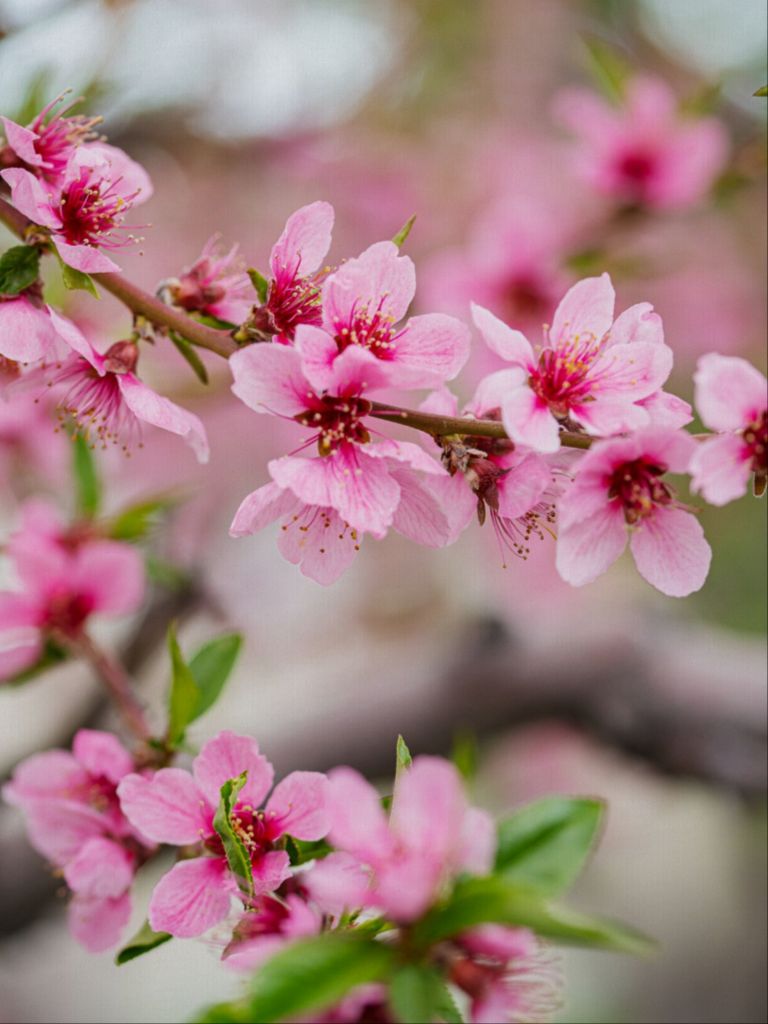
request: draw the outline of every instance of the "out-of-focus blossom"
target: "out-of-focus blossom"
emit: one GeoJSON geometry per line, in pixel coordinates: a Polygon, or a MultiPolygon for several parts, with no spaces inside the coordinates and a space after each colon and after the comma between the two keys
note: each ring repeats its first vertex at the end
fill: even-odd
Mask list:
{"type": "Polygon", "coordinates": [[[652,421],[648,411],[637,403],[659,391],[672,370],[672,352],[664,342],[661,319],[647,302],[630,307],[614,321],[615,294],[608,274],[579,281],[566,294],[557,309],[544,346],[537,355],[524,334],[509,327],[482,307],[473,306],[473,320],[491,349],[515,367],[485,381],[499,393],[502,420],[509,435],[517,443],[542,452],[554,452],[560,447],[559,425],[571,419],[585,428],[588,433],[601,437],[646,426],[652,421]]]}
{"type": "Polygon", "coordinates": [[[238,970],[253,971],[287,943],[293,940],[319,933],[322,925],[322,917],[318,910],[296,893],[291,893],[278,900],[270,896],[261,897],[252,909],[245,914],[234,930],[232,939],[222,954],[226,964],[238,970]]]}
{"type": "Polygon", "coordinates": [[[193,764],[192,774],[177,768],[162,768],[150,779],[138,774],[129,775],[120,783],[118,793],[123,811],[135,828],[155,842],[196,849],[197,855],[177,863],[156,885],[149,906],[149,919],[153,929],[182,937],[198,936],[228,916],[232,897],[243,894],[229,868],[222,841],[212,825],[224,783],[247,772],[247,778],[232,809],[230,821],[250,858],[254,897],[274,892],[291,874],[289,858],[285,850],[274,847],[287,833],[298,839],[314,841],[323,838],[328,831],[327,777],[317,772],[293,772],[278,783],[263,810],[259,809],[272,785],[274,770],[252,738],[224,731],[205,744],[193,764]]]}
{"type": "Polygon", "coordinates": [[[75,736],[72,751],[52,750],[33,756],[18,764],[11,781],[2,789],[5,800],[23,810],[31,845],[61,871],[68,886],[74,895],[69,908],[69,928],[74,937],[92,953],[114,946],[128,921],[131,911],[130,887],[136,870],[150,852],[150,845],[132,827],[120,810],[116,792],[119,781],[134,770],[133,758],[112,734],[82,728],[75,736]]]}
{"type": "Polygon", "coordinates": [[[580,140],[575,166],[596,190],[626,204],[639,204],[658,209],[682,208],[699,202],[707,193],[724,166],[728,151],[728,138],[724,125],[714,117],[696,117],[682,113],[676,96],[665,82],[655,77],[639,75],[627,81],[622,105],[615,106],[592,91],[568,88],[555,101],[555,114],[580,140]]]}
{"type": "Polygon", "coordinates": [[[58,403],[62,414],[71,417],[85,436],[104,447],[110,444],[121,444],[127,452],[132,444],[141,442],[141,423],[157,427],[182,437],[192,448],[199,462],[207,462],[209,450],[205,429],[199,418],[148,387],[135,373],[139,355],[138,343],[129,339],[115,343],[104,354],[98,353],[73,323],[51,311],[51,317],[60,337],[65,340],[73,353],[60,363],[44,368],[41,372],[60,397],[58,403]]]}
{"type": "Polygon", "coordinates": [[[492,924],[476,927],[459,938],[458,946],[462,954],[451,965],[451,980],[470,997],[470,1018],[473,1024],[497,1024],[504,1021],[513,1024],[550,1021],[559,1007],[559,978],[552,961],[548,959],[534,933],[525,928],[511,928],[492,924]]]}
{"type": "Polygon", "coordinates": [[[132,613],[140,605],[144,592],[144,566],[140,553],[127,544],[89,536],[77,537],[56,526],[57,517],[40,502],[32,502],[26,508],[21,528],[10,538],[7,548],[19,584],[17,589],[0,592],[0,680],[7,679],[33,665],[39,659],[47,639],[77,641],[91,616],[114,616],[132,613]]]}
{"type": "Polygon", "coordinates": [[[0,485],[13,491],[16,481],[23,486],[26,481],[33,480],[38,485],[42,482],[55,485],[60,483],[68,453],[62,437],[55,431],[55,420],[49,403],[37,401],[31,395],[22,393],[0,398],[0,485]]]}
{"type": "Polygon", "coordinates": [[[637,569],[648,582],[669,596],[683,597],[700,588],[706,579],[711,558],[711,551],[696,517],[676,500],[673,490],[663,477],[666,472],[682,473],[687,471],[697,442],[685,432],[658,428],[646,428],[629,437],[599,442],[580,460],[573,483],[559,502],[556,566],[563,579],[576,586],[591,582],[609,568],[625,549],[628,538],[637,569]]]}
{"type": "Polygon", "coordinates": [[[268,337],[273,335],[278,342],[289,343],[293,340],[297,327],[302,324],[320,325],[321,320],[320,297],[321,265],[330,247],[334,216],[333,206],[325,202],[318,201],[298,209],[290,216],[280,237],[273,247],[270,256],[270,278],[265,302],[254,308],[251,323],[255,330],[268,337]]]}
{"type": "Polygon", "coordinates": [[[0,376],[8,382],[18,376],[21,371],[20,364],[29,364],[56,357],[61,348],[61,338],[57,330],[49,308],[43,304],[32,289],[13,297],[0,297],[0,362],[4,371],[0,376]]]}
{"type": "Polygon", "coordinates": [[[137,204],[147,198],[149,189],[138,182],[149,181],[142,168],[115,147],[98,143],[78,147],[72,153],[57,185],[52,186],[40,181],[33,173],[22,168],[10,168],[0,173],[10,187],[13,204],[34,223],[48,230],[62,260],[75,269],[88,273],[115,272],[120,269],[101,249],[115,250],[137,241],[124,221],[126,214],[137,204]]]}
{"type": "Polygon", "coordinates": [[[245,320],[255,301],[255,292],[247,273],[243,267],[237,244],[224,254],[218,251],[219,236],[214,235],[206,243],[198,259],[175,280],[165,282],[164,287],[173,303],[189,312],[200,312],[230,323],[239,324],[245,320]]]}
{"type": "Polygon", "coordinates": [[[323,909],[335,915],[361,907],[379,908],[397,922],[410,922],[421,916],[462,870],[484,875],[492,865],[496,842],[494,823],[486,812],[468,805],[460,777],[454,766],[441,758],[419,757],[397,778],[389,819],[384,812],[377,791],[354,769],[342,767],[330,771],[329,805],[330,821],[329,840],[337,851],[316,864],[303,880],[310,894],[323,909]]]}
{"type": "MultiPolygon", "coordinates": [[[[297,330],[295,348],[274,344],[251,345],[229,358],[234,378],[233,392],[251,408],[294,420],[314,433],[302,448],[316,440],[321,457],[309,459],[293,454],[269,462],[271,479],[284,491],[290,491],[301,504],[299,508],[273,490],[257,492],[246,499],[232,527],[240,536],[286,514],[322,516],[332,508],[350,529],[383,537],[393,522],[399,506],[412,498],[417,503],[427,498],[419,483],[420,475],[444,475],[444,469],[415,444],[388,440],[372,444],[365,420],[372,407],[364,392],[387,385],[386,371],[376,359],[357,346],[351,346],[328,366],[315,362],[315,337],[323,332],[304,325],[297,330]]],[[[435,545],[446,542],[449,530],[434,501],[432,510],[419,523],[418,516],[406,516],[405,506],[399,529],[420,542],[435,545]]],[[[331,518],[327,529],[336,528],[339,524],[331,518]]],[[[317,521],[321,537],[327,527],[317,521]]],[[[304,572],[310,571],[309,563],[303,562],[304,572]]],[[[337,557],[342,551],[334,544],[337,557]]]]}
{"type": "Polygon", "coordinates": [[[768,479],[768,384],[764,375],[744,359],[711,353],[700,358],[694,378],[696,407],[706,427],[718,432],[719,436],[707,439],[698,446],[691,461],[692,488],[712,504],[722,506],[746,493],[749,480],[754,474],[754,493],[759,496],[765,492],[768,479]]]}

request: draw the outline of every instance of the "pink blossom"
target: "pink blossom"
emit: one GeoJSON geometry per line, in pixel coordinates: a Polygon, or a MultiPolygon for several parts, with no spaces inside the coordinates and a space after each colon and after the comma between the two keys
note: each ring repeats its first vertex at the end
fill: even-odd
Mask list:
{"type": "Polygon", "coordinates": [[[103,354],[97,352],[73,323],[51,311],[51,318],[60,336],[66,341],[72,352],[63,362],[46,368],[45,375],[50,385],[63,393],[58,403],[62,414],[71,417],[87,438],[105,447],[109,444],[121,444],[126,452],[131,444],[141,442],[141,424],[145,423],[181,436],[190,446],[201,463],[208,462],[209,449],[205,429],[199,418],[148,387],[134,372],[139,358],[139,344],[128,340],[115,343],[103,354]]]}
{"type": "Polygon", "coordinates": [[[5,117],[1,118],[4,127],[8,147],[27,168],[45,181],[54,182],[62,175],[75,148],[95,136],[94,130],[101,118],[82,115],[67,115],[67,111],[77,104],[77,100],[71,101],[65,106],[60,106],[64,99],[63,93],[42,109],[26,128],[5,117]]]}
{"type": "Polygon", "coordinates": [[[574,481],[561,500],[558,509],[559,527],[556,561],[558,571],[563,579],[575,586],[589,583],[604,572],[624,551],[628,538],[637,569],[648,582],[669,596],[683,597],[700,588],[706,579],[711,558],[711,551],[696,517],[676,500],[673,489],[663,478],[666,472],[682,473],[687,471],[696,447],[696,441],[685,432],[659,428],[646,428],[629,437],[600,442],[585,454],[578,466],[574,481]]]}
{"type": "Polygon", "coordinates": [[[31,172],[21,168],[3,170],[0,175],[11,188],[12,199],[17,209],[38,225],[49,230],[61,259],[75,269],[88,273],[116,272],[119,268],[101,249],[116,250],[137,240],[133,235],[121,235],[130,228],[123,223],[127,212],[148,196],[146,172],[119,150],[106,144],[96,143],[78,147],[72,153],[58,183],[54,186],[43,183],[31,172]]]}
{"type": "Polygon", "coordinates": [[[330,247],[334,215],[333,207],[326,202],[318,201],[298,209],[288,219],[280,237],[273,247],[270,256],[271,277],[265,302],[253,310],[252,323],[256,330],[268,337],[273,335],[277,341],[288,344],[293,340],[297,326],[304,324],[319,325],[321,321],[320,299],[321,265],[330,247]]]}
{"type": "MultiPolygon", "coordinates": [[[[542,348],[537,355],[521,331],[513,330],[482,307],[473,306],[473,320],[493,352],[513,365],[514,371],[502,370],[505,392],[501,398],[501,416],[508,434],[516,442],[541,452],[555,452],[559,447],[559,425],[572,419],[592,435],[605,436],[646,426],[652,421],[649,412],[637,403],[659,391],[672,369],[672,352],[664,343],[661,319],[647,302],[632,306],[614,321],[614,291],[608,274],[595,278],[587,278],[574,285],[560,302],[542,348]]],[[[491,379],[486,386],[497,386],[491,379]]]]}
{"type": "Polygon", "coordinates": [[[49,508],[39,501],[25,506],[22,526],[9,540],[7,550],[20,585],[16,590],[0,591],[0,680],[9,678],[31,666],[39,659],[47,640],[77,640],[92,615],[114,616],[132,613],[142,601],[144,590],[144,568],[141,555],[129,545],[86,535],[80,536],[67,532],[49,508]]]}
{"type": "Polygon", "coordinates": [[[451,967],[451,980],[470,997],[470,1019],[473,1024],[484,1024],[541,1022],[550,1020],[559,1008],[559,978],[553,964],[532,932],[523,928],[511,928],[492,924],[478,927],[462,935],[456,944],[465,956],[455,959],[451,967]]]}
{"type": "Polygon", "coordinates": [[[496,841],[493,820],[483,811],[468,805],[459,774],[451,763],[436,757],[419,757],[397,778],[389,819],[382,808],[377,791],[351,768],[336,768],[329,773],[330,842],[338,850],[313,866],[303,881],[314,900],[328,912],[338,916],[346,908],[377,907],[396,921],[407,923],[421,916],[462,870],[484,875],[492,865],[496,841]]]}
{"type": "Polygon", "coordinates": [[[26,292],[14,297],[0,298],[0,362],[4,364],[6,378],[14,379],[20,372],[19,364],[37,363],[41,360],[55,358],[61,347],[61,340],[49,308],[26,292]]]}
{"type": "Polygon", "coordinates": [[[199,855],[179,861],[157,884],[149,904],[149,921],[154,929],[182,937],[198,936],[227,916],[233,895],[247,900],[229,869],[221,839],[212,825],[223,784],[247,771],[247,779],[232,810],[231,822],[250,856],[254,897],[273,892],[291,875],[288,853],[274,846],[286,833],[303,840],[319,840],[327,833],[326,776],[315,772],[293,772],[276,785],[263,811],[258,809],[272,786],[274,770],[253,739],[224,731],[205,744],[194,762],[192,773],[176,768],[162,768],[151,779],[132,773],[121,782],[118,792],[123,812],[135,827],[153,841],[183,847],[194,846],[199,855]]]}
{"type": "Polygon", "coordinates": [[[655,77],[639,75],[628,81],[622,106],[614,106],[591,91],[576,89],[565,90],[556,100],[556,112],[579,140],[576,168],[595,189],[623,203],[639,204],[658,209],[682,208],[699,202],[707,193],[724,166],[728,151],[728,138],[723,124],[715,118],[687,116],[681,112],[676,96],[665,82],[655,77]]]}
{"type": "Polygon", "coordinates": [[[694,378],[696,389],[696,406],[705,425],[718,432],[718,436],[707,439],[699,445],[691,461],[692,489],[703,494],[709,503],[721,506],[745,494],[750,477],[754,474],[754,493],[759,496],[765,492],[768,475],[768,387],[765,376],[744,359],[711,353],[700,358],[694,378]]]}
{"type": "Polygon", "coordinates": [[[292,940],[317,934],[321,931],[322,917],[318,910],[296,893],[291,893],[279,900],[267,895],[259,898],[252,909],[247,912],[236,927],[231,940],[224,951],[223,958],[226,964],[238,970],[254,971],[266,960],[292,940]]]}
{"type": "Polygon", "coordinates": [[[233,324],[240,324],[245,320],[254,303],[254,289],[240,259],[237,245],[222,255],[218,250],[218,236],[214,235],[206,243],[198,259],[175,280],[164,283],[172,302],[189,312],[199,312],[233,324]]]}
{"type": "MultiPolygon", "coordinates": [[[[451,478],[436,480],[432,488],[441,495],[444,510],[451,523],[453,540],[476,518],[482,526],[489,516],[502,553],[507,550],[524,559],[530,554],[530,538],[543,539],[546,533],[554,537],[555,508],[554,499],[558,491],[555,482],[555,469],[541,455],[516,446],[510,439],[469,435],[457,440],[444,437],[442,458],[451,478]]],[[[499,420],[499,404],[507,374],[492,374],[477,390],[471,402],[464,408],[463,416],[499,420]]],[[[420,407],[423,411],[452,416],[458,415],[458,402],[447,389],[432,394],[420,407]]]]}
{"type": "MultiPolygon", "coordinates": [[[[300,504],[273,488],[249,495],[241,507],[231,529],[238,535],[252,532],[285,515],[297,515],[302,525],[316,524],[312,534],[346,533],[335,517],[327,517],[330,508],[350,530],[382,537],[398,516],[397,529],[421,543],[436,545],[447,542],[449,530],[436,502],[419,482],[422,475],[444,475],[442,468],[414,443],[389,441],[372,444],[365,419],[372,408],[365,391],[385,385],[387,376],[377,360],[361,348],[351,347],[329,366],[315,363],[314,342],[322,332],[305,324],[297,329],[294,348],[275,344],[252,345],[234,354],[230,359],[234,379],[233,392],[252,409],[292,419],[314,432],[303,447],[316,441],[321,457],[310,459],[293,454],[271,461],[268,468],[273,481],[283,492],[289,491],[300,504]],[[424,516],[418,517],[418,506],[424,505],[424,516]]],[[[352,558],[346,536],[342,536],[343,548],[334,542],[333,556],[323,574],[335,578],[352,558]]],[[[300,561],[306,574],[320,577],[289,540],[285,542],[284,551],[293,550],[292,561],[300,561]]]]}
{"type": "Polygon", "coordinates": [[[469,356],[469,334],[465,326],[453,317],[438,313],[413,317],[399,326],[415,294],[415,268],[410,258],[400,255],[394,242],[384,241],[370,246],[360,257],[347,261],[326,279],[322,289],[322,332],[316,331],[312,338],[312,357],[318,375],[322,371],[331,379],[333,366],[352,346],[369,355],[371,363],[378,362],[388,384],[395,387],[435,387],[456,376],[469,356]]]}
{"type": "Polygon", "coordinates": [[[117,942],[131,912],[130,887],[136,870],[151,850],[144,838],[133,829],[121,812],[116,793],[119,781],[134,769],[133,759],[113,734],[84,729],[76,733],[72,751],[54,750],[32,756],[18,765],[11,781],[3,789],[4,799],[24,811],[30,841],[34,848],[60,869],[69,888],[74,895],[69,908],[69,928],[74,937],[91,952],[106,950],[117,942]]]}
{"type": "Polygon", "coordinates": [[[42,481],[51,486],[60,486],[69,456],[63,437],[54,433],[54,419],[48,403],[36,401],[29,394],[11,394],[0,400],[0,485],[6,493],[12,493],[14,486],[21,484],[22,490],[33,480],[38,487],[42,481]]]}

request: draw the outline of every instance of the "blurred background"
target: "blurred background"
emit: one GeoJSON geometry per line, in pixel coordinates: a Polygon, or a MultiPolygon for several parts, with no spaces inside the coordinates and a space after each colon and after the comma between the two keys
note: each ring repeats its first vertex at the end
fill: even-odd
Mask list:
{"type": "MultiPolygon", "coordinates": [[[[65,87],[86,95],[87,110],[103,113],[109,138],[147,166],[155,183],[142,252],[119,256],[126,273],[148,289],[192,263],[214,231],[262,270],[286,217],[299,205],[324,197],[337,208],[331,263],[395,233],[412,213],[418,218],[405,250],[417,261],[418,307],[463,315],[472,296],[523,329],[539,329],[573,279],[607,269],[617,285],[618,309],[648,299],[662,316],[677,361],[672,389],[690,400],[695,359],[707,351],[743,355],[765,370],[765,101],[751,96],[766,81],[766,8],[754,0],[309,0],[0,0],[0,110],[22,122],[65,87]],[[665,79],[690,117],[718,117],[728,135],[728,157],[700,201],[672,211],[627,211],[583,182],[570,138],[552,112],[564,87],[607,88],[614,63],[665,79]]],[[[415,752],[475,751],[475,797],[500,813],[550,791],[600,795],[611,804],[603,842],[575,896],[577,904],[630,921],[661,941],[659,956],[642,962],[600,953],[566,953],[566,1022],[765,1022],[765,505],[750,498],[701,513],[715,556],[704,590],[684,602],[666,598],[644,584],[627,558],[591,587],[576,591],[557,579],[550,541],[504,569],[490,528],[469,530],[453,548],[433,553],[396,537],[369,542],[341,582],[323,590],[280,558],[273,530],[236,542],[226,532],[242,496],[266,481],[266,460],[286,448],[284,428],[231,399],[224,364],[207,358],[212,385],[205,389],[170,345],[159,345],[142,368],[147,377],[204,418],[212,443],[212,462],[201,469],[177,439],[157,433],[130,459],[104,462],[110,506],[172,490],[184,498],[152,535],[153,595],[143,615],[104,636],[122,649],[146,699],[158,707],[167,682],[162,636],[174,616],[187,646],[231,626],[245,631],[247,646],[224,698],[196,728],[199,741],[222,727],[253,733],[280,772],[350,763],[378,779],[390,775],[398,731],[415,752]]],[[[176,941],[123,968],[82,951],[66,934],[57,883],[24,839],[19,815],[0,806],[0,1022],[182,1021],[205,1002],[226,998],[237,986],[206,944],[176,941]]],[[[116,725],[84,667],[67,666],[0,696],[0,778],[32,751],[68,743],[76,727],[116,725]]],[[[5,536],[26,493],[48,493],[66,508],[70,492],[66,446],[47,424],[23,432],[0,420],[0,512],[5,536]]],[[[131,329],[128,313],[110,299],[60,293],[52,280],[51,293],[102,348],[131,329]]],[[[490,365],[479,344],[460,386],[465,396],[490,365]]],[[[159,865],[139,881],[136,918],[139,924],[159,865]]]]}

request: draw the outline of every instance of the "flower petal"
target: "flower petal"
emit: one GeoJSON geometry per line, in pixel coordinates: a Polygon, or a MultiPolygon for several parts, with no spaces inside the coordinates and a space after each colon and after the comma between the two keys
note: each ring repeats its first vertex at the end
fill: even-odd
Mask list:
{"type": "Polygon", "coordinates": [[[445,861],[458,847],[463,827],[467,804],[462,781],[455,766],[442,758],[422,756],[415,758],[410,768],[397,777],[390,816],[390,828],[398,837],[405,848],[416,853],[420,852],[425,858],[445,861]]]}
{"type": "Polygon", "coordinates": [[[410,318],[404,328],[394,337],[387,362],[392,386],[400,387],[435,387],[455,377],[467,361],[470,349],[470,337],[468,329],[457,319],[443,314],[428,314],[410,318]]]}
{"type": "Polygon", "coordinates": [[[29,363],[54,356],[57,337],[52,321],[45,309],[40,309],[35,306],[23,295],[0,302],[0,355],[10,360],[22,363],[29,363]]]}
{"type": "Polygon", "coordinates": [[[233,354],[229,361],[234,380],[232,392],[250,408],[261,413],[268,413],[291,418],[307,409],[307,397],[313,393],[304,372],[300,353],[292,347],[276,343],[263,343],[249,346],[233,354]]]}
{"type": "Polygon", "coordinates": [[[154,931],[164,931],[181,938],[197,937],[225,918],[229,912],[234,885],[229,877],[226,861],[222,858],[203,857],[179,862],[157,883],[150,900],[148,914],[150,925],[154,931]]]}
{"type": "Polygon", "coordinates": [[[272,481],[246,496],[238,508],[229,530],[230,536],[241,537],[255,533],[279,518],[292,512],[301,504],[292,492],[282,489],[272,481]]]}
{"type": "Polygon", "coordinates": [[[704,536],[703,529],[694,515],[679,509],[657,509],[652,516],[645,520],[631,536],[630,547],[638,570],[645,579],[664,594],[674,597],[684,597],[702,587],[707,576],[711,560],[711,549],[704,536]]]}
{"type": "Polygon", "coordinates": [[[115,898],[124,893],[130,886],[134,875],[135,867],[135,860],[128,851],[118,844],[104,837],[94,837],[87,841],[72,860],[64,866],[64,877],[70,889],[84,896],[102,898],[115,898]]]}
{"type": "Polygon", "coordinates": [[[694,377],[696,406],[705,425],[713,430],[726,431],[741,429],[757,420],[768,404],[767,385],[765,377],[747,361],[738,357],[726,357],[711,352],[699,359],[694,377]]]}
{"type": "Polygon", "coordinates": [[[607,570],[626,548],[627,533],[621,509],[606,503],[602,509],[589,517],[581,519],[566,528],[561,527],[558,533],[556,553],[556,568],[562,579],[574,586],[581,586],[591,582],[607,570]]]}
{"type": "Polygon", "coordinates": [[[116,374],[119,388],[126,405],[139,419],[151,425],[180,436],[191,446],[199,463],[207,463],[209,456],[209,447],[205,428],[197,416],[154,391],[132,373],[116,374]]]}
{"type": "Polygon", "coordinates": [[[90,775],[95,777],[104,776],[116,785],[126,775],[134,771],[133,759],[114,734],[92,729],[80,729],[75,735],[72,748],[74,756],[90,775]]]}
{"type": "Polygon", "coordinates": [[[61,236],[54,233],[54,242],[59,255],[64,263],[86,274],[120,272],[120,267],[102,252],[90,245],[73,245],[65,242],[61,236]]]}
{"type": "Polygon", "coordinates": [[[272,249],[270,260],[270,267],[274,278],[278,278],[286,274],[306,276],[316,271],[325,257],[330,247],[334,216],[334,209],[328,202],[318,201],[300,208],[290,215],[282,233],[272,249]]]}
{"type": "Polygon", "coordinates": [[[175,768],[162,768],[150,778],[137,774],[131,774],[122,779],[117,791],[122,811],[135,828],[153,842],[164,843],[181,846],[199,842],[201,838],[211,834],[212,811],[218,802],[218,794],[215,802],[208,804],[203,800],[201,790],[189,772],[175,768]]]}
{"type": "Polygon", "coordinates": [[[302,505],[290,491],[286,491],[297,507],[297,512],[283,524],[278,537],[278,548],[285,559],[300,568],[302,574],[324,586],[330,585],[340,577],[353,561],[360,547],[361,537],[345,523],[334,509],[302,505]]]}
{"type": "Polygon", "coordinates": [[[135,611],[143,599],[145,588],[145,572],[144,563],[139,551],[127,544],[115,541],[97,540],[83,545],[74,555],[70,569],[69,583],[72,591],[90,597],[93,612],[109,615],[126,614],[135,611]]]}
{"type": "Polygon", "coordinates": [[[398,532],[416,543],[436,548],[445,546],[454,538],[450,523],[444,511],[440,494],[433,490],[430,484],[423,480],[414,471],[402,468],[391,472],[400,487],[400,499],[393,520],[392,527],[398,532]]]}
{"type": "Polygon", "coordinates": [[[0,172],[0,177],[11,187],[11,195],[14,206],[22,213],[36,224],[55,230],[61,226],[60,219],[53,210],[53,200],[47,188],[32,173],[19,168],[12,168],[0,172]]]}
{"type": "Polygon", "coordinates": [[[691,486],[694,493],[701,493],[710,504],[722,506],[746,494],[749,480],[752,474],[751,455],[740,436],[733,434],[729,434],[709,439],[699,444],[690,462],[690,470],[692,477],[691,486]]]}
{"type": "Polygon", "coordinates": [[[610,330],[609,336],[611,344],[626,344],[636,342],[663,344],[664,340],[663,323],[661,317],[655,313],[652,305],[646,301],[629,307],[617,318],[610,330]]]}
{"type": "Polygon", "coordinates": [[[521,386],[505,395],[501,408],[503,424],[510,437],[518,444],[524,445],[542,453],[552,453],[558,450],[560,446],[558,423],[545,403],[526,386],[521,386]]]}
{"type": "Polygon", "coordinates": [[[327,805],[328,795],[328,779],[324,774],[316,772],[294,771],[284,778],[275,788],[266,806],[266,815],[277,820],[282,834],[287,834],[301,840],[313,841],[321,839],[327,834],[330,824],[327,805]]]}
{"type": "Polygon", "coordinates": [[[347,767],[338,767],[329,772],[329,787],[328,802],[331,824],[329,839],[333,845],[367,863],[375,863],[380,856],[384,856],[392,844],[386,818],[376,791],[357,771],[347,767]]]}
{"type": "Polygon", "coordinates": [[[530,372],[535,367],[535,357],[530,343],[522,333],[509,327],[491,312],[481,306],[472,303],[471,308],[473,321],[489,348],[502,359],[518,365],[530,372]]]}
{"type": "Polygon", "coordinates": [[[262,895],[276,891],[283,882],[291,876],[290,859],[288,853],[282,850],[274,850],[264,854],[252,863],[252,875],[255,895],[262,895]]]}
{"type": "Polygon", "coordinates": [[[366,906],[370,899],[370,875],[355,857],[345,852],[334,852],[314,864],[310,870],[302,875],[302,881],[314,902],[326,913],[339,917],[346,911],[351,911],[366,906]]]}
{"type": "Polygon", "coordinates": [[[88,897],[77,895],[70,904],[68,912],[68,926],[71,934],[88,952],[99,953],[111,948],[118,942],[122,933],[130,918],[132,906],[130,894],[127,892],[115,898],[88,897]]]}
{"type": "Polygon", "coordinates": [[[221,788],[228,779],[236,778],[244,771],[248,771],[248,778],[237,799],[240,804],[248,803],[256,807],[260,807],[272,784],[274,773],[271,763],[259,751],[258,743],[251,737],[225,730],[219,733],[205,744],[193,763],[194,778],[212,808],[216,808],[219,802],[221,788]]]}
{"type": "Polygon", "coordinates": [[[561,301],[555,313],[550,331],[550,337],[555,348],[578,335],[590,335],[597,340],[601,339],[612,325],[615,300],[615,294],[610,277],[606,272],[599,277],[586,278],[572,286],[561,301]]]}
{"type": "Polygon", "coordinates": [[[400,256],[397,246],[392,241],[382,241],[372,245],[357,258],[349,260],[327,278],[323,287],[323,324],[333,336],[343,327],[352,325],[355,317],[367,309],[372,316],[376,311],[396,323],[404,316],[415,294],[415,269],[412,260],[406,256],[400,256]]]}

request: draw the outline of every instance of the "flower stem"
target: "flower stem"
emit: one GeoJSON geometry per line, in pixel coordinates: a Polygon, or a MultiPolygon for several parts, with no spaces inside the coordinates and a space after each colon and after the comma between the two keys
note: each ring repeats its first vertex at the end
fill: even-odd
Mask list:
{"type": "Polygon", "coordinates": [[[75,640],[70,642],[70,646],[74,653],[81,655],[89,664],[105,686],[118,708],[124,721],[136,738],[144,742],[153,736],[142,705],[134,694],[132,681],[120,662],[97,644],[88,634],[83,633],[75,640]]]}

